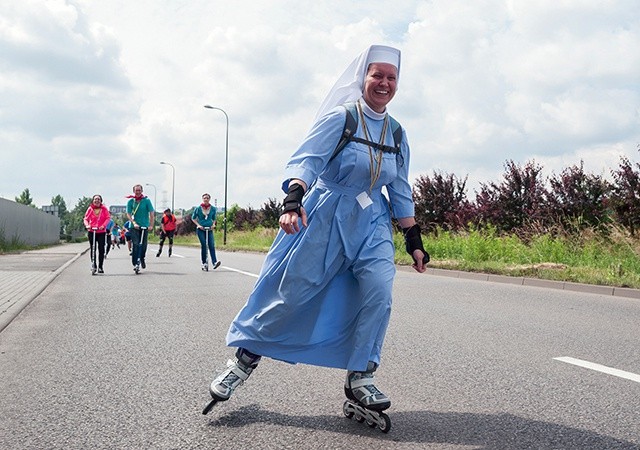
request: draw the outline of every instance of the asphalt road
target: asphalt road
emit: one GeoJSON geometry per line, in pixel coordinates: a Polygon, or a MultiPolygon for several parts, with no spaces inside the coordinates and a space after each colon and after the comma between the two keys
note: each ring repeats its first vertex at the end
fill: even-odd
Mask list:
{"type": "Polygon", "coordinates": [[[105,263],[105,275],[90,276],[88,254],[72,263],[0,333],[0,447],[8,449],[575,449],[640,449],[640,300],[634,299],[426,275],[400,269],[396,278],[394,308],[376,384],[392,399],[390,433],[385,434],[342,416],[344,371],[265,360],[229,402],[218,404],[207,417],[200,412],[208,398],[207,387],[216,370],[222,369],[234,351],[224,346],[225,331],[254,284],[264,255],[220,252],[222,266],[214,272],[201,272],[196,249],[177,248],[173,257],[156,258],[151,245],[145,272],[134,276],[126,249],[114,250],[105,263]]]}

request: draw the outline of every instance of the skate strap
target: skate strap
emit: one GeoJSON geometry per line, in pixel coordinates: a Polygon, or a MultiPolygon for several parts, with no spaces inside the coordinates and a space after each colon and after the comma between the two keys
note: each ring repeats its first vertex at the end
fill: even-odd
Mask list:
{"type": "Polygon", "coordinates": [[[247,380],[251,372],[250,370],[249,373],[248,373],[243,370],[237,365],[235,361],[232,360],[228,360],[227,365],[227,366],[231,371],[231,372],[243,381],[247,380]]]}
{"type": "Polygon", "coordinates": [[[365,377],[354,380],[349,383],[351,388],[357,388],[366,386],[373,385],[373,376],[365,376],[365,377]]]}

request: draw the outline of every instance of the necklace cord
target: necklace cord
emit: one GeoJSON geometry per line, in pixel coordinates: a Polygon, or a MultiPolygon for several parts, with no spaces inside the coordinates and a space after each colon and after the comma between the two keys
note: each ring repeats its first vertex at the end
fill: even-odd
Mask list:
{"type": "MultiPolygon", "coordinates": [[[[374,159],[372,146],[368,144],[367,145],[369,151],[370,167],[370,173],[371,183],[369,189],[369,194],[380,177],[382,165],[382,159],[383,153],[381,149],[376,149],[376,155],[374,159]]],[[[357,102],[357,107],[364,134],[367,141],[371,141],[371,140],[360,101],[359,99],[357,102]]],[[[379,141],[379,145],[382,145],[385,141],[388,124],[388,113],[385,113],[383,127],[379,141]]]]}

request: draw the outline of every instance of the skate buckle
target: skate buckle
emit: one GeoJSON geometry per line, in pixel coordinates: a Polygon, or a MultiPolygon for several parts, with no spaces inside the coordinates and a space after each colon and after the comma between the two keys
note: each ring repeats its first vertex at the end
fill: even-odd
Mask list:
{"type": "Polygon", "coordinates": [[[389,416],[382,412],[368,409],[357,403],[351,400],[346,400],[343,405],[343,412],[346,418],[351,418],[360,423],[366,422],[369,427],[374,428],[378,427],[383,433],[388,433],[391,428],[391,422],[389,416]]]}

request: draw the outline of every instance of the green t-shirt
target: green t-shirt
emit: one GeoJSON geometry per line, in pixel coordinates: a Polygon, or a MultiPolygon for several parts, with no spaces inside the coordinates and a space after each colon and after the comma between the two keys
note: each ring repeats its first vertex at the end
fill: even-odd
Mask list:
{"type": "Polygon", "coordinates": [[[133,198],[130,199],[127,204],[127,213],[132,215],[134,222],[141,227],[149,227],[150,223],[150,219],[149,215],[154,211],[153,205],[148,197],[144,197],[138,202],[133,198]]]}

